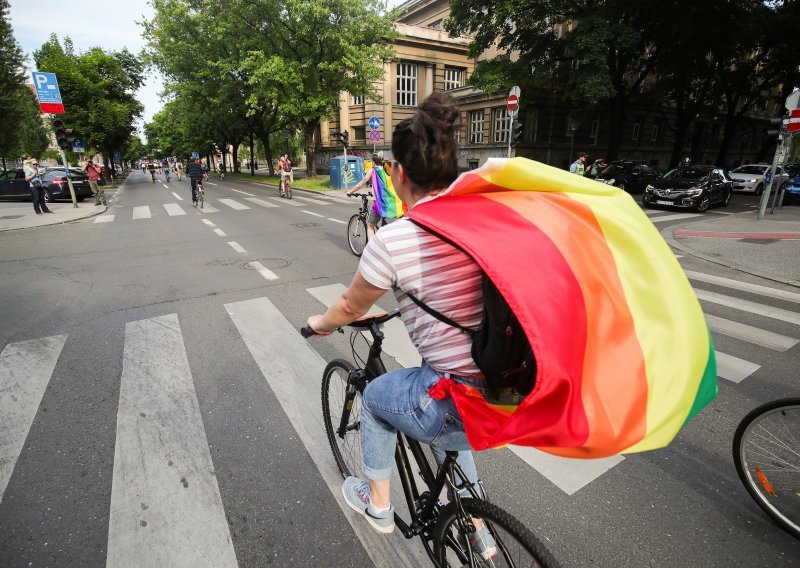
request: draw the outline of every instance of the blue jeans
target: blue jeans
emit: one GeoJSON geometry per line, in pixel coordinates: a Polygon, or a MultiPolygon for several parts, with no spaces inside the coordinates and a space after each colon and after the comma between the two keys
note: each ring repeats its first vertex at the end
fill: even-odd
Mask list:
{"type": "MultiPolygon", "coordinates": [[[[446,450],[458,451],[458,463],[471,483],[475,485],[478,479],[471,448],[466,437],[462,421],[451,397],[436,401],[427,392],[443,375],[423,361],[422,367],[407,368],[387,373],[370,382],[364,391],[361,410],[360,436],[364,469],[367,478],[376,482],[390,478],[394,460],[397,432],[401,431],[409,437],[430,445],[439,465],[443,462],[446,450]]],[[[469,378],[450,376],[458,382],[467,382],[478,388],[482,387],[481,382],[473,383],[469,378]]]]}

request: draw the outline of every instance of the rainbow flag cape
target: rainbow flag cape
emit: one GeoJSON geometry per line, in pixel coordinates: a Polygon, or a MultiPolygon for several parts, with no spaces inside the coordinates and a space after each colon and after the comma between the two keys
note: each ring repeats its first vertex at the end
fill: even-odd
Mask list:
{"type": "Polygon", "coordinates": [[[374,166],[372,172],[372,191],[375,198],[372,209],[373,213],[382,217],[392,219],[400,217],[405,213],[407,207],[400,199],[397,195],[393,187],[391,179],[382,166],[374,166]]]}
{"type": "Polygon", "coordinates": [[[523,158],[490,160],[483,168],[463,174],[444,193],[418,202],[408,214],[412,220],[462,248],[477,261],[513,309],[527,335],[537,361],[536,386],[518,406],[492,406],[475,389],[443,377],[429,392],[436,399],[452,396],[464,422],[467,437],[476,451],[511,444],[530,446],[564,457],[594,458],[666,447],[684,424],[715,397],[717,390],[714,350],[701,307],[681,267],[655,227],[626,192],[523,158]]]}

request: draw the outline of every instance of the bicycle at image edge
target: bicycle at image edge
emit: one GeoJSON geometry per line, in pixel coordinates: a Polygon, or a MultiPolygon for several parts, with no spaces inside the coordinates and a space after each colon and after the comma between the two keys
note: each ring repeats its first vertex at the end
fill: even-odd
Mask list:
{"type": "MultiPolygon", "coordinates": [[[[352,253],[357,256],[361,256],[368,241],[367,217],[369,212],[369,198],[374,196],[370,191],[366,193],[353,193],[352,196],[360,197],[362,201],[359,211],[350,218],[347,227],[348,244],[352,253]]],[[[378,228],[382,227],[388,223],[383,217],[379,223],[378,228]]]]}
{"type": "MultiPolygon", "coordinates": [[[[557,563],[535,535],[510,514],[486,499],[486,491],[479,480],[482,496],[472,486],[456,461],[458,452],[447,451],[443,463],[437,466],[429,460],[420,442],[398,432],[395,459],[410,517],[410,522],[395,514],[395,523],[406,539],[420,537],[423,547],[434,566],[444,568],[453,566],[484,567],[506,566],[557,567],[557,563]],[[472,519],[482,519],[496,542],[498,552],[489,559],[479,557],[468,543],[477,529],[472,519]],[[441,500],[445,488],[451,489],[452,500],[445,504],[441,500]],[[423,486],[419,488],[414,473],[417,469],[423,486]]],[[[365,480],[361,459],[360,430],[361,397],[369,381],[387,373],[382,360],[383,324],[400,315],[398,309],[389,313],[363,318],[349,324],[351,330],[350,345],[356,366],[343,358],[330,361],[323,374],[321,397],[326,434],[338,467],[344,478],[355,476],[365,480]],[[358,355],[355,344],[366,330],[372,337],[366,361],[358,355]]],[[[304,327],[299,331],[306,338],[316,335],[310,328],[304,327]]]]}

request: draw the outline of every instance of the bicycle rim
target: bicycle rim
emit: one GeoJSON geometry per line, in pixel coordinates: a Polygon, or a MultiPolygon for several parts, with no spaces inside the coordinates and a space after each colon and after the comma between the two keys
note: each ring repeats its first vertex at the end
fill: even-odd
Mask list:
{"type": "Polygon", "coordinates": [[[354,476],[364,479],[360,433],[361,394],[357,393],[350,409],[346,430],[343,436],[339,436],[338,431],[345,408],[345,401],[348,378],[350,373],[356,368],[347,361],[339,359],[330,362],[324,371],[322,385],[322,407],[326,433],[332,452],[343,477],[354,476]]]}
{"type": "Polygon", "coordinates": [[[357,256],[361,256],[366,245],[367,239],[367,230],[365,221],[357,214],[354,214],[350,219],[347,227],[348,243],[352,253],[357,256]]]}
{"type": "Polygon", "coordinates": [[[483,500],[469,499],[461,499],[463,512],[470,518],[480,518],[486,524],[496,543],[496,552],[491,558],[485,559],[474,552],[467,549],[465,534],[471,534],[463,522],[456,502],[450,502],[441,513],[436,525],[434,537],[436,556],[442,568],[461,567],[499,568],[503,567],[526,568],[530,567],[557,568],[559,565],[532,532],[510,514],[493,504],[483,500]]]}
{"type": "Polygon", "coordinates": [[[288,198],[291,199],[292,199],[292,189],[291,187],[287,185],[286,193],[288,198]]]}
{"type": "Polygon", "coordinates": [[[800,398],[774,401],[756,408],[745,417],[737,428],[734,438],[733,455],[738,475],[748,492],[760,507],[782,528],[800,539],[800,398]]]}

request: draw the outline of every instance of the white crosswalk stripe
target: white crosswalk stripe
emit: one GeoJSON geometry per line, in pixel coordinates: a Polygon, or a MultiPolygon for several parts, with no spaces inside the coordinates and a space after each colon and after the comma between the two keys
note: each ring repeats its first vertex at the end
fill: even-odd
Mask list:
{"type": "Polygon", "coordinates": [[[258,198],[245,198],[245,200],[265,208],[276,208],[280,206],[263,200],[258,198]]]}
{"type": "Polygon", "coordinates": [[[695,293],[699,300],[714,303],[728,307],[798,325],[800,325],[800,313],[774,307],[713,292],[695,288],[695,293]]]}
{"type": "Polygon", "coordinates": [[[250,209],[250,207],[236,201],[232,199],[225,198],[221,198],[217,200],[217,201],[235,210],[245,210],[250,209]]]}
{"type": "Polygon", "coordinates": [[[717,366],[717,373],[719,377],[737,383],[742,381],[760,368],[760,365],[717,351],[715,351],[717,366]]]}
{"type": "Polygon", "coordinates": [[[133,208],[133,212],[132,216],[133,220],[142,219],[147,219],[151,218],[151,212],[149,206],[137,206],[133,208]]]}
{"type": "Polygon", "coordinates": [[[253,194],[236,189],[232,188],[227,188],[230,189],[232,191],[242,194],[252,197],[255,195],[253,194]]]}
{"type": "Polygon", "coordinates": [[[176,203],[167,203],[169,204],[164,204],[164,208],[169,216],[175,216],[186,215],[186,212],[176,203]]]}
{"type": "Polygon", "coordinates": [[[791,302],[800,303],[800,293],[796,293],[777,289],[769,287],[712,275],[689,270],[684,270],[685,273],[689,279],[711,284],[770,297],[791,302]]]}
{"type": "Polygon", "coordinates": [[[706,314],[706,320],[711,330],[720,334],[735,338],[777,351],[785,351],[797,344],[800,340],[759,328],[730,320],[709,314],[706,314]]]}
{"type": "Polygon", "coordinates": [[[297,207],[302,207],[307,205],[294,201],[294,200],[277,197],[272,197],[268,196],[267,198],[281,203],[282,204],[297,207]]]}
{"type": "Polygon", "coordinates": [[[210,205],[207,199],[204,199],[204,206],[201,210],[198,206],[198,210],[203,213],[216,213],[220,211],[212,205],[210,205]]]}
{"type": "Polygon", "coordinates": [[[106,223],[113,222],[115,218],[115,215],[111,214],[106,214],[96,217],[94,223],[106,223]]]}
{"type": "Polygon", "coordinates": [[[650,218],[651,222],[656,223],[667,221],[673,221],[695,217],[700,216],[700,214],[696,213],[684,213],[682,214],[675,214],[650,218]]]}
{"type": "Polygon", "coordinates": [[[314,198],[308,197],[304,195],[302,196],[295,195],[293,195],[293,199],[299,200],[301,202],[306,202],[321,205],[326,205],[326,206],[331,204],[331,202],[314,198]]]}

